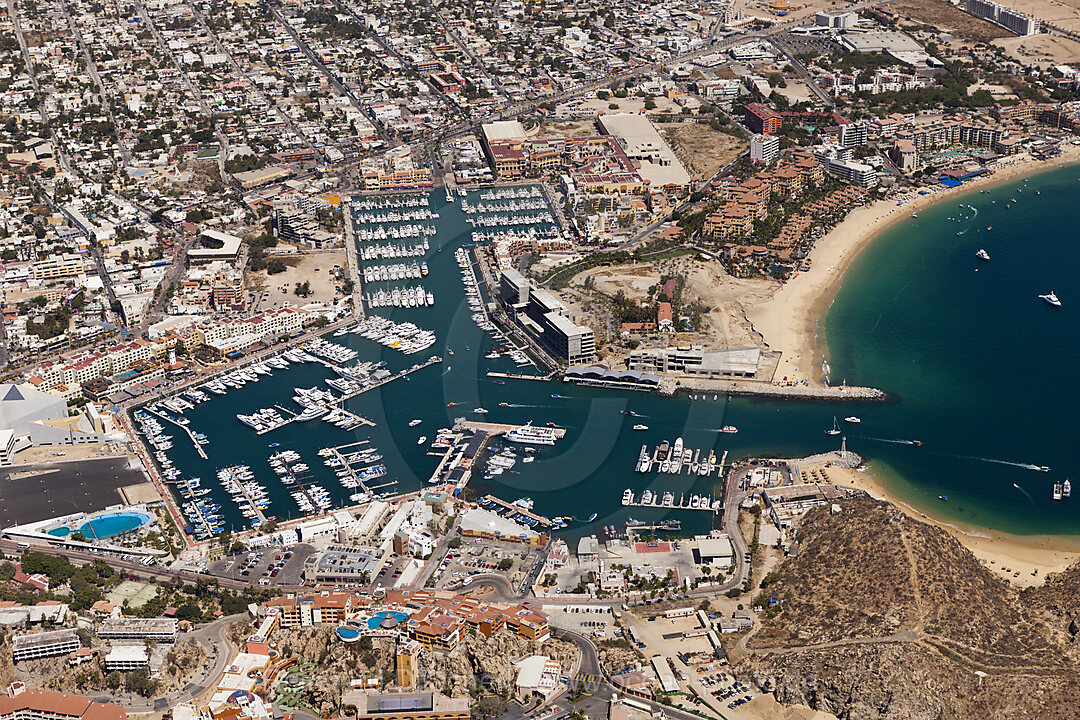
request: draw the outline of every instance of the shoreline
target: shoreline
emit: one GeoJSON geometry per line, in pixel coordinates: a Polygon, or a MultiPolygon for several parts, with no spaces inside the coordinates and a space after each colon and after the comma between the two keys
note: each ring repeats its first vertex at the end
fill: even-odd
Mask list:
{"type": "Polygon", "coordinates": [[[886,482],[875,476],[872,466],[853,469],[834,466],[828,468],[829,475],[839,475],[831,481],[840,488],[862,490],[873,497],[895,504],[908,518],[944,529],[973,554],[985,567],[1018,588],[1042,585],[1050,574],[1063,571],[1080,559],[1080,536],[1054,535],[1016,535],[935,516],[928,511],[915,506],[890,489],[886,482]]]}
{"type": "Polygon", "coordinates": [[[1059,157],[1043,161],[1033,161],[1026,155],[1014,156],[990,175],[974,179],[957,188],[941,188],[922,196],[913,191],[895,198],[879,200],[856,209],[814,245],[810,255],[812,269],[800,272],[767,299],[746,307],[746,314],[755,332],[759,333],[768,348],[780,354],[772,382],[805,381],[812,387],[828,387],[824,381],[824,366],[828,357],[828,349],[820,332],[821,322],[842,286],[843,277],[863,249],[898,222],[940,203],[964,196],[974,191],[993,188],[1021,177],[1037,174],[1080,162],[1080,146],[1068,145],[1059,157]]]}
{"type": "MultiPolygon", "coordinates": [[[[943,188],[925,195],[909,194],[858,208],[816,243],[811,253],[812,266],[779,288],[771,297],[746,308],[746,316],[770,349],[781,354],[774,376],[774,384],[782,379],[805,381],[811,387],[823,387],[828,351],[824,334],[820,332],[821,324],[842,286],[843,276],[864,248],[898,222],[935,205],[984,189],[991,189],[1022,178],[1080,163],[1080,147],[1068,145],[1059,157],[1043,161],[1031,161],[1029,155],[1015,157],[991,175],[968,182],[957,188],[943,188]]],[[[1080,560],[1080,536],[1056,535],[1016,535],[936,516],[931,507],[920,507],[904,498],[874,472],[872,459],[869,466],[858,470],[830,467],[844,479],[837,486],[859,489],[895,505],[910,518],[943,528],[976,556],[983,565],[1018,588],[1042,584],[1048,574],[1061,571],[1080,560]]]]}

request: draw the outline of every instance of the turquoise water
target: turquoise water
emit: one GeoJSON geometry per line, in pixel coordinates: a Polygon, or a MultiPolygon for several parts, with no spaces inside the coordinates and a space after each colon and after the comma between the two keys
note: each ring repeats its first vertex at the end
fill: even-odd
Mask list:
{"type": "Polygon", "coordinates": [[[117,512],[97,515],[90,520],[73,529],[67,526],[63,526],[49,530],[48,534],[59,537],[65,537],[74,532],[81,532],[89,539],[105,539],[136,530],[153,519],[144,513],[128,512],[117,512]]]}
{"type": "Polygon", "coordinates": [[[860,436],[849,438],[849,445],[872,458],[900,494],[932,506],[935,513],[997,529],[1021,533],[1073,534],[1079,529],[1071,501],[1052,502],[1050,487],[1078,470],[1076,446],[1072,440],[1080,325],[1074,268],[1080,257],[1079,170],[1072,166],[943,203],[889,230],[866,250],[851,268],[828,316],[826,330],[834,379],[881,387],[898,396],[899,401],[864,410],[860,436]],[[871,439],[919,438],[926,444],[919,448],[871,439]],[[1056,290],[1064,306],[1052,308],[1036,296],[1056,290]],[[974,256],[983,247],[992,259],[985,263],[974,256]],[[1036,472],[1031,466],[1050,466],[1050,472],[1036,472]],[[935,500],[940,493],[948,497],[948,503],[935,500]]]}
{"type": "Polygon", "coordinates": [[[348,642],[354,641],[360,637],[360,632],[352,628],[344,627],[339,627],[335,629],[336,633],[343,641],[348,642]]]}
{"type": "Polygon", "coordinates": [[[639,474],[633,470],[640,446],[683,437],[688,447],[730,453],[729,460],[751,457],[798,457],[839,447],[838,439],[824,434],[835,416],[860,415],[863,424],[846,428],[848,448],[869,458],[875,470],[904,497],[943,516],[1018,533],[1076,533],[1072,503],[1050,501],[1050,485],[1071,473],[1079,458],[1070,439],[1080,323],[1080,294],[1073,294],[1072,270],[1080,259],[1077,169],[1066,169],[951,201],[892,228],[864,252],[849,272],[824,325],[834,380],[880,387],[891,393],[890,402],[837,404],[719,397],[695,400],[525,380],[495,381],[486,371],[516,371],[510,359],[485,360],[492,341],[472,323],[452,249],[470,240],[461,211],[437,193],[430,196],[432,207],[440,212],[439,231],[426,258],[431,274],[419,281],[435,294],[436,307],[376,309],[379,314],[437,331],[439,342],[424,353],[407,357],[352,334],[330,339],[357,349],[362,360],[385,360],[393,372],[439,353],[445,361],[346,402],[346,407],[376,422],[376,427],[345,432],[320,421],[294,424],[260,437],[234,417],[276,403],[290,408],[294,387],[320,386],[333,372],[319,364],[295,365],[187,411],[191,429],[209,435],[208,461],[201,460],[183,433],[171,428],[175,446],[168,452],[185,477],[199,477],[221,505],[226,524],[240,530],[246,522],[217,484],[215,468],[241,463],[249,464],[274,501],[268,515],[296,517],[297,505],[266,463],[271,453],[290,448],[300,453],[317,481],[344,505],[349,495],[316,454],[319,448],[369,439],[379,450],[399,491],[421,488],[439,461],[415,442],[462,417],[507,423],[554,422],[568,429],[565,439],[536,451],[537,460],[490,480],[472,479],[469,490],[507,498],[531,497],[539,514],[575,517],[565,534],[570,539],[633,519],[679,518],[685,532],[705,532],[718,521],[711,513],[621,507],[623,488],[717,495],[721,491],[717,478],[639,474]],[[1056,290],[1065,306],[1053,309],[1035,296],[1056,290]],[[992,260],[983,264],[973,255],[983,246],[992,260]],[[718,433],[728,423],[739,427],[737,436],[718,433]],[[632,431],[635,422],[650,426],[647,432],[632,431]],[[480,405],[491,412],[485,416],[470,413],[480,405]],[[627,408],[641,417],[621,416],[627,408]],[[1047,474],[1030,467],[1051,466],[1047,474]]]}
{"type": "Polygon", "coordinates": [[[403,622],[408,619],[408,615],[400,612],[384,611],[376,614],[368,620],[368,628],[373,630],[379,628],[384,620],[389,617],[394,619],[399,623],[403,622]]]}

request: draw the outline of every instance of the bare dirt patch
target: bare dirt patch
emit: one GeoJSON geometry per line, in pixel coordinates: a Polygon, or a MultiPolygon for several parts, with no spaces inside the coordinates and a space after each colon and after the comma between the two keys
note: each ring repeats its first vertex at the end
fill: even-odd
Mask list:
{"type": "Polygon", "coordinates": [[[748,142],[700,123],[665,123],[659,125],[679,159],[696,174],[704,178],[710,177],[722,167],[736,158],[748,149],[748,142]]]}
{"type": "Polygon", "coordinates": [[[1012,36],[1008,31],[989,22],[977,18],[941,0],[905,0],[890,7],[907,20],[917,23],[929,25],[950,32],[959,38],[972,42],[989,42],[995,39],[1012,36]]]}
{"type": "Polygon", "coordinates": [[[533,139],[547,139],[577,137],[590,137],[599,134],[594,122],[590,120],[575,121],[547,122],[541,123],[533,139]]]}
{"type": "Polygon", "coordinates": [[[346,255],[344,250],[334,250],[292,255],[269,255],[269,259],[281,259],[287,269],[283,272],[268,276],[265,270],[249,274],[249,287],[257,288],[266,293],[265,297],[259,302],[258,311],[279,308],[286,302],[293,306],[300,306],[310,303],[330,303],[334,301],[340,283],[336,281],[333,270],[335,265],[344,267],[346,263],[346,255]],[[300,297],[295,294],[296,284],[310,283],[311,293],[306,297],[300,297]]]}
{"type": "Polygon", "coordinates": [[[678,336],[681,341],[690,342],[712,348],[742,348],[759,346],[760,338],[752,329],[745,316],[745,307],[771,296],[779,284],[769,280],[735,278],[729,275],[718,261],[699,261],[686,255],[653,263],[643,263],[631,266],[595,268],[577,275],[572,282],[572,287],[580,287],[591,277],[593,289],[611,297],[621,290],[630,300],[641,301],[651,299],[649,292],[664,277],[678,276],[682,285],[681,301],[685,305],[697,300],[709,308],[702,332],[678,336]]]}
{"type": "Polygon", "coordinates": [[[1067,38],[1044,34],[1022,37],[1011,36],[997,40],[993,44],[1004,49],[1015,60],[1026,66],[1035,66],[1044,69],[1060,64],[1075,62],[1080,56],[1080,42],[1067,38]]]}

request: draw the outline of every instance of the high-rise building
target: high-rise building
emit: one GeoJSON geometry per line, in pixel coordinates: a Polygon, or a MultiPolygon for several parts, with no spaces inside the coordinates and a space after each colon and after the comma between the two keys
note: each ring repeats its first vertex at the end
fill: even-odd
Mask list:
{"type": "Polygon", "coordinates": [[[778,136],[759,134],[752,136],[750,144],[750,156],[752,161],[765,164],[770,164],[778,158],[780,149],[780,141],[778,136]]]}
{"type": "Polygon", "coordinates": [[[968,13],[999,25],[1021,36],[1037,34],[1041,32],[1041,23],[1038,19],[1021,12],[1006,7],[990,0],[966,0],[965,9],[968,13]]]}
{"type": "Polygon", "coordinates": [[[841,124],[838,129],[838,143],[841,148],[851,148],[867,144],[868,139],[867,126],[863,123],[858,122],[854,123],[841,124]]]}

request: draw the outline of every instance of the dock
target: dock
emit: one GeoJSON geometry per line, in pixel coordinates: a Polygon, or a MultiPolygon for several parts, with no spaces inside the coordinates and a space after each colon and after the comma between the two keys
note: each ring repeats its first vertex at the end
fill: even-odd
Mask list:
{"type": "Polygon", "coordinates": [[[515,513],[536,521],[537,523],[546,528],[550,528],[552,521],[523,508],[489,494],[484,496],[484,500],[503,509],[511,511],[515,513]]]}
{"type": "Polygon", "coordinates": [[[635,507],[682,510],[703,511],[714,513],[718,513],[722,510],[719,506],[714,508],[713,503],[717,501],[709,496],[702,496],[707,502],[693,508],[690,503],[690,499],[682,494],[676,503],[673,497],[667,498],[668,493],[655,493],[649,503],[644,503],[637,495],[632,495],[630,501],[626,506],[635,507]],[[664,499],[669,499],[670,503],[663,502],[664,499]]]}
{"type": "MultiPolygon", "coordinates": [[[[417,371],[433,364],[440,363],[444,360],[442,357],[436,355],[423,362],[389,376],[370,384],[365,384],[360,390],[340,396],[339,401],[350,399],[417,371]]],[[[370,421],[365,422],[373,427],[376,424],[370,421]]]]}
{"type": "MultiPolygon", "coordinates": [[[[340,465],[333,469],[344,469],[356,484],[356,488],[368,494],[373,498],[377,495],[375,491],[388,487],[393,487],[398,484],[398,480],[391,480],[375,485],[369,485],[367,481],[361,480],[356,467],[360,465],[360,471],[379,465],[380,461],[369,462],[362,460],[358,461],[349,459],[353,449],[370,444],[370,438],[340,446],[328,448],[330,452],[330,457],[338,461],[340,465]]],[[[386,477],[385,465],[383,465],[384,470],[383,474],[370,479],[379,480],[386,477]]]]}
{"type": "Polygon", "coordinates": [[[492,371],[487,371],[485,376],[489,377],[541,381],[549,381],[553,377],[554,373],[550,373],[546,375],[538,375],[515,373],[511,373],[492,371]]]}
{"type": "Polygon", "coordinates": [[[194,434],[187,425],[181,424],[169,416],[151,409],[149,406],[144,406],[144,410],[155,416],[172,424],[184,431],[189,437],[193,443],[196,450],[202,459],[206,460],[208,457],[202,446],[195,437],[194,434]]]}
{"type": "MultiPolygon", "coordinates": [[[[671,474],[676,475],[686,473],[696,476],[709,477],[715,473],[721,477],[728,452],[725,450],[721,459],[707,472],[703,474],[693,469],[693,465],[703,463],[708,464],[707,452],[711,452],[711,449],[695,449],[692,459],[684,461],[680,459],[679,464],[665,473],[661,468],[663,462],[659,458],[659,445],[651,453],[648,466],[645,470],[638,470],[639,472],[648,473],[654,472],[664,474],[671,474]]],[[[668,460],[672,459],[669,454],[668,460]]]]}
{"type": "MultiPolygon", "coordinates": [[[[243,481],[236,477],[233,477],[233,481],[239,489],[243,498],[254,511],[260,526],[265,524],[268,520],[267,516],[263,512],[257,505],[255,500],[249,493],[243,481]]],[[[225,468],[235,475],[237,468],[235,467],[225,468]]]]}
{"type": "MultiPolygon", "coordinates": [[[[504,434],[523,426],[520,424],[506,424],[482,422],[465,420],[464,418],[456,418],[454,425],[454,431],[469,430],[474,432],[482,430],[491,436],[504,434]]],[[[566,433],[566,428],[555,427],[554,429],[556,438],[560,439],[564,437],[566,433]]]]}

